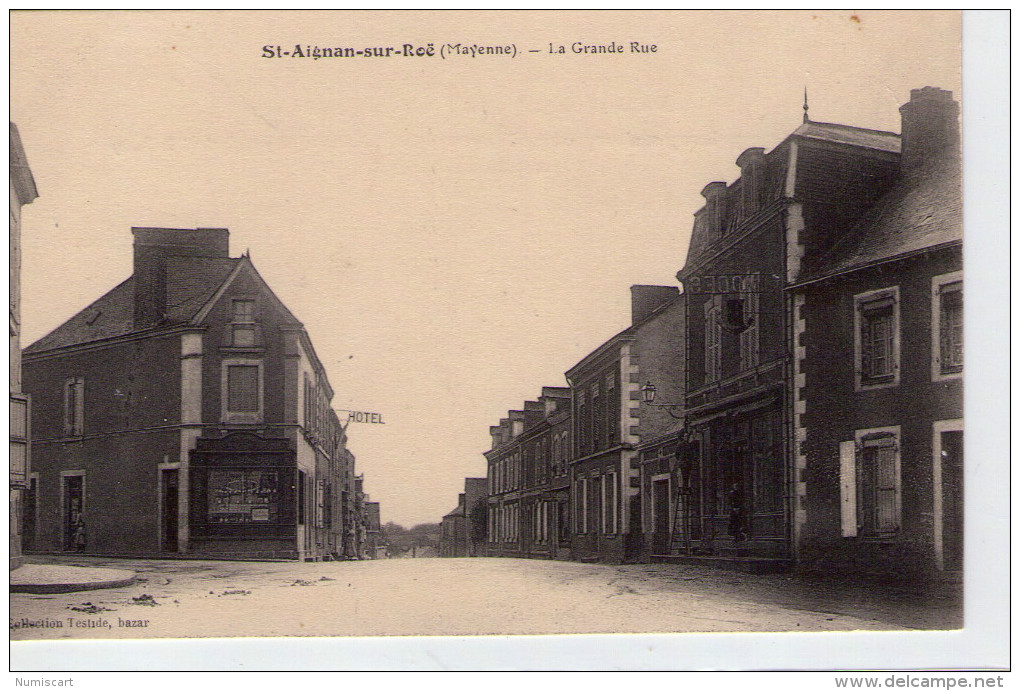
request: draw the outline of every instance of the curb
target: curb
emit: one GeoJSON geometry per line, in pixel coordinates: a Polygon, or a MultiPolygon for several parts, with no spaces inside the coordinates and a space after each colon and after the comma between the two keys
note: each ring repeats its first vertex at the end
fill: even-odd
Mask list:
{"type": "Polygon", "coordinates": [[[137,575],[132,573],[129,577],[107,580],[78,583],[12,583],[9,587],[9,592],[16,593],[45,594],[53,594],[123,587],[131,585],[136,581],[137,575]]]}

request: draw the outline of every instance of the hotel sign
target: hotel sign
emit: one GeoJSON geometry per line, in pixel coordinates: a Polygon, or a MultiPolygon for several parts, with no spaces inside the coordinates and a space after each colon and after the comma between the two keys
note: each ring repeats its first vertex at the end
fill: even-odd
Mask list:
{"type": "Polygon", "coordinates": [[[382,415],[378,413],[362,411],[341,410],[337,412],[344,412],[348,413],[347,422],[363,423],[370,424],[386,424],[383,420],[382,415]]]}

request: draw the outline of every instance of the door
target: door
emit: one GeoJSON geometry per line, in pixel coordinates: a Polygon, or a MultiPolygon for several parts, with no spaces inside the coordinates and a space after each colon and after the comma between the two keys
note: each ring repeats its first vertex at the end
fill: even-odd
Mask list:
{"type": "Polygon", "coordinates": [[[652,548],[653,554],[663,555],[669,553],[670,514],[669,497],[669,479],[652,480],[652,534],[652,548]]]}
{"type": "Polygon", "coordinates": [[[175,469],[162,470],[161,486],[162,490],[161,504],[162,508],[162,551],[175,553],[179,551],[178,535],[179,515],[178,501],[179,497],[179,471],[175,469]]]}
{"type": "Polygon", "coordinates": [[[963,566],[963,533],[964,529],[963,500],[963,431],[947,431],[941,433],[942,510],[943,514],[942,527],[943,563],[945,570],[960,570],[963,566]]]}
{"type": "Polygon", "coordinates": [[[35,541],[37,510],[37,478],[31,477],[24,495],[22,533],[22,548],[24,552],[35,550],[35,541]]]}
{"type": "Polygon", "coordinates": [[[64,551],[84,551],[86,547],[86,537],[84,513],[84,476],[64,476],[63,481],[64,513],[64,551]]]}

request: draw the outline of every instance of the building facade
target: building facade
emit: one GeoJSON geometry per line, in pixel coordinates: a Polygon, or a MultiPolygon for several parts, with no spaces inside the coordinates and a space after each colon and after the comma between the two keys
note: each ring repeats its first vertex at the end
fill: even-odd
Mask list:
{"type": "Polygon", "coordinates": [[[353,475],[353,457],[346,449],[346,432],[330,407],[333,391],[305,328],[267,286],[248,257],[229,257],[227,229],[134,228],[134,274],[24,351],[25,389],[33,395],[32,425],[36,448],[34,550],[113,555],[190,555],[207,557],[325,559],[344,553],[347,479],[353,475]]]}
{"type": "Polygon", "coordinates": [[[792,559],[795,529],[804,522],[803,462],[793,458],[795,446],[788,433],[798,402],[792,399],[792,321],[785,288],[806,270],[811,270],[894,181],[899,165],[899,136],[893,133],[810,121],[805,113],[804,123],[768,154],[761,148],[746,149],[736,160],[742,175],[733,183],[711,182],[701,191],[707,203],[696,214],[686,264],[678,274],[687,297],[687,423],[700,458],[693,473],[694,495],[690,524],[691,547],[697,554],[739,558],[792,559]]]}
{"type": "MultiPolygon", "coordinates": [[[[23,392],[20,337],[21,327],[21,221],[22,207],[38,197],[35,181],[28,164],[18,131],[14,123],[10,123],[9,138],[9,193],[10,197],[9,230],[9,390],[10,424],[9,435],[10,473],[9,496],[9,570],[21,565],[25,518],[32,522],[36,516],[36,508],[31,502],[33,495],[31,489],[33,481],[30,463],[30,396],[23,392]]],[[[31,523],[27,526],[29,535],[34,534],[34,527],[31,523]]]]}
{"type": "Polygon", "coordinates": [[[684,299],[675,286],[632,286],[632,324],[583,359],[566,373],[572,400],[572,452],[569,460],[572,522],[571,558],[584,561],[622,562],[639,560],[647,550],[644,534],[646,519],[642,510],[642,467],[638,446],[643,442],[675,433],[678,422],[664,409],[641,405],[641,383],[655,380],[665,396],[681,397],[684,366],[684,299]]]}
{"type": "Polygon", "coordinates": [[[912,578],[963,569],[963,305],[961,188],[957,106],[949,92],[931,87],[913,90],[910,102],[902,106],[902,148],[900,172],[892,189],[866,214],[813,272],[805,273],[791,290],[795,308],[797,433],[803,457],[804,519],[798,530],[801,569],[893,573],[912,578]]]}
{"type": "Polygon", "coordinates": [[[458,506],[444,517],[441,523],[440,557],[471,557],[484,555],[486,550],[488,482],[487,478],[465,478],[465,491],[458,496],[458,506]]]}
{"type": "Polygon", "coordinates": [[[493,447],[485,454],[488,464],[487,553],[494,556],[514,556],[534,558],[566,558],[570,538],[567,527],[567,445],[569,440],[570,396],[566,387],[544,387],[538,401],[526,401],[523,410],[513,410],[496,426],[489,427],[493,447]]]}

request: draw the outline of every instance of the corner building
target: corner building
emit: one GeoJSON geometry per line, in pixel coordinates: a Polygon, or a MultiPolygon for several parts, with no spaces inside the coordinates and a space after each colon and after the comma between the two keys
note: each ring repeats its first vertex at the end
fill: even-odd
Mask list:
{"type": "Polygon", "coordinates": [[[24,351],[25,389],[33,395],[32,425],[35,444],[33,543],[35,551],[112,555],[185,555],[228,558],[329,559],[345,551],[345,499],[357,490],[347,485],[353,474],[344,430],[329,405],[333,392],[306,330],[263,280],[248,256],[229,257],[227,229],[134,228],[134,274],[24,351]]]}

